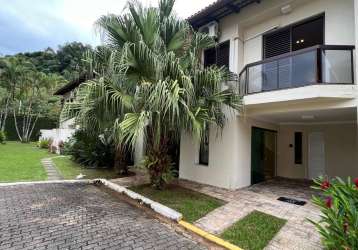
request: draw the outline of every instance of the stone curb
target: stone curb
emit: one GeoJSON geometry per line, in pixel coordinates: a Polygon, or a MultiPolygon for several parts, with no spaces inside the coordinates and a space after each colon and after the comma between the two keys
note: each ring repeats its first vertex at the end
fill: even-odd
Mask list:
{"type": "Polygon", "coordinates": [[[0,183],[0,187],[8,186],[23,185],[28,185],[45,184],[54,184],[71,183],[80,183],[87,184],[91,184],[94,182],[91,180],[86,179],[84,180],[60,180],[42,181],[36,181],[22,182],[4,183],[0,183]]]}
{"type": "Polygon", "coordinates": [[[156,212],[165,217],[175,221],[178,222],[183,218],[182,214],[170,208],[152,200],[147,198],[124,187],[104,179],[97,179],[93,181],[96,182],[100,182],[107,187],[115,191],[123,194],[148,206],[156,212]]]}
{"type": "Polygon", "coordinates": [[[243,249],[235,245],[231,244],[231,243],[220,238],[212,234],[207,232],[192,224],[182,220],[178,222],[181,226],[190,231],[208,240],[209,241],[213,242],[218,245],[230,250],[243,250],[243,249]]]}

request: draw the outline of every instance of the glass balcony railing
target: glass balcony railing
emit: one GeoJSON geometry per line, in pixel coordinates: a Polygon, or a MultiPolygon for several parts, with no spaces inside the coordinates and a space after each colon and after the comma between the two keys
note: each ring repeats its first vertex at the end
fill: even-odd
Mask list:
{"type": "Polygon", "coordinates": [[[240,93],[243,95],[268,91],[300,87],[315,84],[354,84],[354,71],[353,54],[354,46],[328,45],[319,45],[264,60],[246,65],[239,75],[240,93]]]}

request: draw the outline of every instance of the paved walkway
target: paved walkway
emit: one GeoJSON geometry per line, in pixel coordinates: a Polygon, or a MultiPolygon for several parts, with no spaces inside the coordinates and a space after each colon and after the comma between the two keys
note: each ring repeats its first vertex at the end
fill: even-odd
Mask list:
{"type": "Polygon", "coordinates": [[[0,249],[111,249],[119,249],[124,250],[133,249],[205,249],[192,239],[176,232],[170,227],[151,217],[142,210],[125,203],[92,185],[78,184],[52,184],[20,185],[0,187],[0,249]]]}
{"type": "Polygon", "coordinates": [[[41,160],[41,162],[45,169],[47,173],[48,180],[62,180],[63,178],[62,176],[57,169],[54,164],[51,158],[45,158],[41,160]]]}
{"type": "Polygon", "coordinates": [[[308,222],[306,218],[317,220],[319,219],[319,210],[309,200],[314,191],[309,188],[309,184],[297,181],[275,180],[259,184],[246,188],[232,191],[186,181],[180,180],[179,184],[183,186],[229,202],[225,205],[216,209],[194,223],[205,230],[215,234],[219,234],[234,223],[254,210],[257,210],[277,217],[286,219],[288,221],[266,248],[271,250],[286,249],[301,250],[322,249],[320,241],[319,235],[313,225],[308,222]],[[281,196],[308,201],[306,205],[302,206],[294,205],[276,200],[281,196]]]}

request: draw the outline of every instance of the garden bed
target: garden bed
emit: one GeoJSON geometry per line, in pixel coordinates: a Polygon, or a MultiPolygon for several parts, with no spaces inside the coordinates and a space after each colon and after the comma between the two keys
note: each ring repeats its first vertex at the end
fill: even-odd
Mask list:
{"type": "Polygon", "coordinates": [[[149,198],[173,209],[183,214],[183,219],[189,222],[194,222],[213,210],[225,204],[225,202],[207,195],[197,192],[175,185],[169,185],[163,190],[159,190],[155,189],[149,185],[142,185],[131,187],[130,189],[149,198]]]}
{"type": "MultiPolygon", "coordinates": [[[[113,170],[115,169],[99,168],[86,168],[75,162],[71,160],[69,156],[62,156],[60,157],[56,157],[52,158],[52,160],[60,173],[63,177],[65,179],[75,179],[79,174],[83,174],[85,179],[94,179],[98,178],[111,179],[125,177],[118,174],[113,170]]],[[[127,176],[132,176],[135,174],[131,172],[127,176]]]]}

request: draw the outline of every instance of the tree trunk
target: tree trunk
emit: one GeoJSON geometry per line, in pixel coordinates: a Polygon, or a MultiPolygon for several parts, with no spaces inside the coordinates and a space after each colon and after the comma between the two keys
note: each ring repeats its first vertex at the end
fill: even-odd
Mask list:
{"type": "Polygon", "coordinates": [[[126,160],[126,151],[124,146],[120,145],[118,145],[115,152],[114,167],[116,172],[121,175],[128,175],[128,168],[126,160]]]}
{"type": "Polygon", "coordinates": [[[9,96],[6,100],[5,109],[1,116],[0,123],[0,131],[4,132],[5,131],[5,127],[8,114],[8,111],[10,98],[9,96]]]}
{"type": "Polygon", "coordinates": [[[148,151],[147,159],[145,165],[149,173],[152,186],[158,189],[163,189],[167,183],[171,180],[172,176],[172,170],[171,168],[173,164],[171,158],[168,153],[168,139],[162,138],[158,147],[151,145],[148,151]]]}

